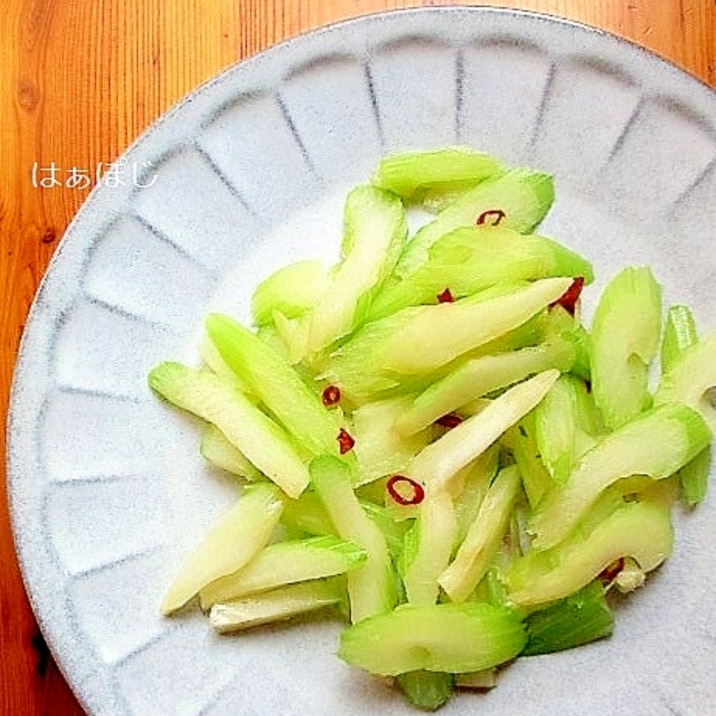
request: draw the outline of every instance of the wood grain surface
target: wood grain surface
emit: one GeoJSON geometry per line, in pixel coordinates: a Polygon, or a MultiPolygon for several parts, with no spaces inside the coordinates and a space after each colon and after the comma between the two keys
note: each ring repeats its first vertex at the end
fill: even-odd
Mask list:
{"type": "MultiPolygon", "coordinates": [[[[2,291],[0,380],[1,404],[5,415],[18,343],[33,295],[66,226],[90,191],[82,186],[98,167],[115,159],[140,132],[191,89],[226,67],[281,40],[329,22],[381,10],[411,6],[455,3],[384,0],[87,0],[81,3],[56,0],[0,0],[0,286],[2,291]],[[66,178],[73,169],[78,186],[39,186],[52,183],[51,165],[66,178]]],[[[601,27],[651,49],[711,86],[716,88],[716,0],[503,0],[468,4],[494,5],[544,12],[601,27]]],[[[4,716],[47,715],[66,716],[83,713],[44,645],[25,595],[13,545],[3,479],[0,490],[0,714],[4,716]]]]}

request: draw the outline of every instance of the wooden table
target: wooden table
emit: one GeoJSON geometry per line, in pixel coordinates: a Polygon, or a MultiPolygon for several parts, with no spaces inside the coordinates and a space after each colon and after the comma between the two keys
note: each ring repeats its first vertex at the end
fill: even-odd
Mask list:
{"type": "MultiPolygon", "coordinates": [[[[87,173],[114,159],[147,126],[187,92],[222,69],[285,38],[329,22],[375,11],[409,6],[450,4],[438,1],[404,2],[397,0],[107,0],[103,2],[63,2],[59,0],[4,0],[0,6],[0,283],[2,289],[0,385],[3,409],[7,402],[17,347],[30,303],[49,260],[68,223],[88,194],[89,188],[66,186],[40,187],[32,168],[54,165],[64,171],[75,167],[87,173]]],[[[478,3],[545,12],[604,28],[650,48],[716,89],[716,0],[497,0],[478,3]]],[[[26,598],[14,552],[4,487],[0,491],[0,714],[11,716],[82,714],[81,710],[43,643],[26,598]]]]}

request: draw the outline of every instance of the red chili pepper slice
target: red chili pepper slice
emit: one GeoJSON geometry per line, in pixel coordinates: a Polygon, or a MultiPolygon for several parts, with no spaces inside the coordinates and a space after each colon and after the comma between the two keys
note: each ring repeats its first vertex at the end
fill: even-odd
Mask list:
{"type": "Polygon", "coordinates": [[[334,385],[329,385],[323,390],[322,395],[322,401],[325,407],[329,407],[335,405],[340,402],[341,396],[341,392],[339,387],[334,385]]]}
{"type": "Polygon", "coordinates": [[[434,421],[439,425],[448,428],[453,428],[457,426],[462,423],[462,418],[454,413],[449,413],[434,421]]]}
{"type": "Polygon", "coordinates": [[[575,315],[576,305],[578,301],[585,283],[584,277],[575,277],[572,283],[562,296],[553,303],[551,306],[560,305],[569,313],[573,316],[575,315]]]}
{"type": "Polygon", "coordinates": [[[448,286],[441,293],[437,295],[437,299],[439,303],[451,303],[455,300],[453,295],[448,286]]]}
{"type": "Polygon", "coordinates": [[[425,499],[425,489],[420,483],[404,475],[394,475],[386,482],[386,489],[393,500],[400,505],[414,505],[419,504],[425,499]],[[404,483],[409,486],[411,490],[411,494],[406,496],[399,491],[395,486],[404,483]]]}
{"type": "Polygon", "coordinates": [[[355,439],[344,429],[342,427],[337,437],[339,445],[339,450],[341,455],[345,454],[353,448],[355,444],[355,439]]]}
{"type": "Polygon", "coordinates": [[[605,568],[599,575],[600,580],[606,583],[611,583],[625,567],[625,559],[622,557],[617,559],[605,568]]]}
{"type": "Polygon", "coordinates": [[[492,209],[483,212],[476,218],[476,225],[483,225],[488,223],[488,219],[492,216],[492,221],[488,224],[491,226],[497,226],[507,215],[502,209],[492,209]]]}

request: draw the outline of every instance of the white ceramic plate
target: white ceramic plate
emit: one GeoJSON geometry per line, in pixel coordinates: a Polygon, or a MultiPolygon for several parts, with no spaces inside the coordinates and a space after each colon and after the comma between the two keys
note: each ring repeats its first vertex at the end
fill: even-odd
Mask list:
{"type": "MultiPolygon", "coordinates": [[[[601,32],[538,15],[474,8],[435,8],[362,18],[297,38],[235,67],[190,95],[125,153],[125,184],[96,190],[68,230],[39,292],[26,331],[16,375],[10,420],[9,487],[19,556],[37,616],[58,661],[86,709],[97,715],[263,714],[360,715],[410,713],[399,696],[335,658],[338,624],[317,621],[218,639],[198,613],[164,621],[158,614],[159,597],[184,555],[233,497],[231,482],[205,468],[197,454],[198,426],[161,404],[146,388],[146,371],[161,359],[193,360],[204,314],[217,307],[247,318],[246,298],[260,277],[293,259],[335,253],[345,188],[366,179],[381,153],[464,143],[492,153],[509,163],[533,165],[555,173],[558,200],[542,229],[592,258],[599,278],[591,297],[614,270],[627,263],[650,264],[663,284],[666,301],[691,304],[702,326],[715,328],[716,97],[709,89],[651,54],[601,32]],[[139,180],[149,188],[135,188],[130,171],[149,163],[139,180]]],[[[610,640],[559,655],[520,660],[502,673],[498,687],[488,694],[457,696],[443,713],[534,716],[706,714],[716,704],[716,518],[713,492],[692,516],[677,515],[678,536],[675,557],[619,610],[616,634],[610,640]]]]}

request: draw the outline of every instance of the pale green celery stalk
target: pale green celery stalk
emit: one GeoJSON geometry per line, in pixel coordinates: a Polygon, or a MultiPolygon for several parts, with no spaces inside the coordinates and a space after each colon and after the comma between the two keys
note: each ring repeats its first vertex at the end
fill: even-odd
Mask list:
{"type": "MultiPolygon", "coordinates": [[[[699,342],[695,320],[692,312],[687,306],[677,305],[671,307],[667,313],[663,334],[661,352],[662,388],[657,394],[656,402],[662,401],[665,392],[670,390],[666,387],[672,379],[667,377],[673,369],[677,375],[681,373],[684,387],[688,384],[686,378],[693,367],[694,360],[688,357],[688,351],[697,350],[690,348],[699,342]],[[686,360],[692,363],[691,367],[683,368],[677,367],[685,352],[687,355],[686,360]]],[[[692,507],[704,500],[707,492],[712,460],[712,449],[709,445],[678,472],[681,490],[681,500],[687,507],[692,507]]],[[[712,411],[711,401],[702,401],[696,405],[700,405],[707,420],[712,411]]],[[[708,359],[700,358],[702,368],[708,372],[708,359]]],[[[712,432],[715,424],[711,423],[712,432]]],[[[712,351],[715,357],[716,351],[712,351]]]]}
{"type": "Polygon", "coordinates": [[[667,373],[676,364],[686,348],[698,342],[698,335],[694,317],[690,308],[684,305],[674,305],[668,309],[664,325],[661,347],[661,374],[667,373]]]}
{"type": "Polygon", "coordinates": [[[412,395],[401,395],[367,403],[359,407],[353,412],[350,431],[355,440],[354,452],[358,463],[358,469],[356,473],[357,485],[369,483],[387,475],[400,472],[410,460],[430,442],[433,437],[431,430],[405,438],[395,428],[396,419],[408,409],[412,401],[412,395]]]}
{"type": "Polygon", "coordinates": [[[468,603],[461,604],[442,604],[426,606],[402,605],[391,612],[369,618],[351,626],[342,633],[338,655],[344,661],[374,674],[386,676],[421,670],[450,673],[471,672],[486,669],[511,660],[523,649],[526,639],[523,624],[511,609],[483,603],[468,603]]]}
{"type": "Polygon", "coordinates": [[[212,465],[251,482],[260,481],[266,479],[263,475],[246,457],[241,451],[232,444],[216,426],[209,424],[205,430],[200,443],[200,452],[204,459],[212,465]]]}
{"type": "Polygon", "coordinates": [[[365,550],[352,543],[333,536],[326,535],[301,539],[278,542],[266,546],[239,570],[211,582],[200,590],[201,607],[206,610],[216,603],[229,601],[272,589],[292,583],[324,578],[344,573],[362,566],[367,556],[365,550]]]}
{"type": "Polygon", "coordinates": [[[388,550],[392,558],[397,560],[402,551],[406,532],[409,526],[409,522],[404,520],[400,521],[395,520],[390,512],[385,506],[376,504],[365,500],[360,500],[361,506],[369,517],[380,529],[383,532],[388,550]]]}
{"type": "Polygon", "coordinates": [[[610,636],[614,628],[614,616],[607,602],[604,586],[596,579],[576,593],[542,610],[534,612],[527,617],[525,622],[528,636],[527,643],[521,654],[523,657],[556,652],[569,649],[610,636]]]}
{"type": "Polygon", "coordinates": [[[559,371],[552,369],[543,372],[507,390],[478,413],[459,424],[419,453],[406,468],[406,474],[413,479],[434,486],[446,486],[456,473],[490,447],[509,428],[536,406],[559,376],[559,371]]]}
{"type": "Polygon", "coordinates": [[[500,441],[511,453],[520,473],[524,490],[530,506],[534,509],[553,484],[553,482],[540,457],[535,435],[534,410],[524,416],[517,424],[509,428],[503,435],[500,441]]]}
{"type": "Polygon", "coordinates": [[[406,308],[391,316],[365,325],[333,355],[325,375],[341,387],[347,395],[357,400],[364,400],[377,391],[388,389],[397,385],[401,376],[411,376],[431,373],[473,349],[492,341],[525,323],[564,293],[572,281],[567,278],[550,278],[537,281],[507,294],[479,302],[461,301],[436,305],[406,308]]]}
{"type": "Polygon", "coordinates": [[[278,311],[288,318],[295,318],[312,309],[325,293],[330,285],[329,274],[320,260],[302,260],[279,269],[262,281],[254,291],[251,302],[252,316],[256,326],[272,322],[274,312],[278,311]]]}
{"type": "Polygon", "coordinates": [[[396,683],[408,702],[413,706],[424,711],[435,711],[449,701],[454,691],[454,675],[442,672],[421,670],[399,674],[396,678],[396,683]]]}
{"type": "Polygon", "coordinates": [[[500,354],[482,356],[466,360],[443,378],[431,385],[416,397],[412,405],[395,421],[395,428],[401,435],[409,436],[419,432],[441,417],[458,409],[467,403],[498,389],[507,387],[532,375],[551,368],[567,372],[573,363],[575,355],[573,343],[564,337],[557,335],[546,339],[540,344],[500,354]]]}
{"type": "Polygon", "coordinates": [[[427,488],[425,498],[420,504],[416,521],[413,530],[415,530],[415,543],[408,563],[402,576],[408,603],[423,606],[437,603],[439,592],[438,577],[448,565],[457,536],[457,520],[451,496],[444,490],[427,488]]]}
{"type": "Polygon", "coordinates": [[[508,589],[508,600],[516,606],[534,606],[569,596],[589,583],[618,558],[632,556],[644,572],[652,571],[670,555],[673,547],[673,534],[669,503],[662,501],[640,500],[623,503],[589,530],[576,530],[558,544],[546,550],[533,550],[516,560],[504,574],[508,589]]]}
{"type": "Polygon", "coordinates": [[[234,385],[207,371],[195,370],[174,362],[164,362],[149,371],[149,384],[152,389],[171,403],[215,425],[234,446],[259,470],[284,490],[289,497],[297,497],[307,486],[310,480],[307,466],[285,430],[264,413],[234,385]]]}
{"type": "Polygon", "coordinates": [[[438,214],[434,220],[419,230],[406,246],[397,263],[395,274],[402,278],[414,272],[427,260],[429,248],[442,236],[459,227],[473,225],[483,212],[499,209],[506,213],[502,224],[523,233],[528,233],[544,218],[554,199],[554,190],[552,178],[546,174],[523,168],[516,168],[480,183],[473,189],[462,195],[438,214]]]}
{"type": "Polygon", "coordinates": [[[517,467],[513,465],[500,470],[489,488],[477,515],[464,540],[458,548],[454,558],[447,568],[440,574],[438,581],[453,602],[463,602],[468,598],[485,574],[505,532],[510,515],[520,487],[520,475],[517,467]]]}
{"type": "Polygon", "coordinates": [[[344,582],[338,578],[291,584],[271,591],[224,603],[217,603],[211,607],[209,617],[211,626],[219,633],[230,633],[285,620],[328,607],[340,605],[343,599],[344,582]]]}
{"type": "Polygon", "coordinates": [[[474,185],[500,171],[501,165],[497,159],[485,153],[477,152],[465,147],[450,147],[431,151],[407,152],[388,155],[380,161],[371,179],[372,184],[382,189],[395,193],[405,199],[410,199],[417,191],[432,187],[439,187],[469,182],[474,185]]]}
{"type": "Polygon", "coordinates": [[[161,606],[162,613],[167,615],[181,608],[204,587],[212,581],[236,571],[248,563],[267,543],[279,520],[283,507],[283,500],[278,489],[270,484],[258,484],[246,489],[231,509],[218,520],[199,544],[184,561],[164,597],[161,606]]]}
{"type": "Polygon", "coordinates": [[[686,464],[710,443],[711,433],[699,413],[684,404],[667,403],[641,415],[603,438],[582,456],[565,485],[555,485],[536,507],[529,527],[535,533],[534,546],[543,549],[553,546],[568,535],[605,489],[620,479],[634,475],[647,475],[656,479],[666,479],[686,464]]]}
{"type": "Polygon", "coordinates": [[[342,244],[342,261],[332,273],[330,286],[311,311],[306,355],[313,355],[333,344],[352,330],[361,317],[361,313],[371,296],[391,273],[407,236],[407,223],[403,206],[397,197],[372,186],[357,186],[347,197],[344,216],[345,232],[342,244]]]}
{"type": "Polygon", "coordinates": [[[716,332],[701,339],[696,343],[685,348],[673,366],[662,376],[654,397],[655,405],[672,401],[682,401],[700,412],[709,425],[712,432],[716,435],[716,410],[713,403],[713,388],[716,384],[716,332]]]}
{"type": "Polygon", "coordinates": [[[577,450],[578,408],[576,392],[578,379],[564,373],[552,387],[543,400],[535,409],[535,435],[540,456],[552,479],[561,484],[567,481],[578,456],[577,450]]]}
{"type": "Polygon", "coordinates": [[[221,314],[211,314],[206,321],[208,334],[227,363],[235,373],[247,381],[266,407],[284,426],[292,436],[312,454],[331,453],[338,454],[339,448],[337,437],[341,427],[338,412],[327,410],[318,394],[308,386],[286,360],[258,338],[255,334],[231,318],[221,314]]]}
{"type": "Polygon", "coordinates": [[[400,281],[387,284],[378,294],[368,312],[368,320],[375,320],[410,305],[436,303],[437,297],[447,288],[455,300],[497,284],[533,280],[555,276],[584,277],[587,283],[593,281],[593,269],[588,261],[560,244],[542,236],[522,234],[508,227],[464,226],[439,238],[430,248],[425,263],[400,281]]]}
{"type": "Polygon", "coordinates": [[[457,544],[462,543],[470,527],[476,518],[490,484],[497,473],[499,452],[499,445],[495,444],[486,450],[462,471],[465,475],[458,493],[453,497],[458,527],[457,544]]]}
{"type": "Polygon", "coordinates": [[[259,403],[259,397],[253,392],[249,383],[240,376],[235,373],[225,361],[208,336],[203,336],[199,345],[201,360],[206,368],[227,382],[234,384],[237,388],[243,392],[245,396],[255,403],[259,403]]]}
{"type": "Polygon", "coordinates": [[[397,599],[396,579],[385,537],[378,525],[370,518],[359,502],[353,490],[353,484],[350,467],[341,459],[330,456],[319,456],[312,460],[310,466],[311,478],[315,489],[323,503],[340,537],[354,542],[365,550],[368,556],[366,562],[361,569],[349,572],[347,576],[351,622],[356,623],[370,616],[388,611],[395,606],[397,599]]]}
{"type": "Polygon", "coordinates": [[[490,667],[490,668],[474,672],[463,673],[455,675],[455,686],[462,689],[474,689],[485,690],[493,688],[497,685],[497,667],[490,667]]]}
{"type": "Polygon", "coordinates": [[[603,291],[595,310],[591,333],[591,382],[594,398],[608,428],[614,430],[651,406],[652,400],[648,387],[648,369],[659,348],[661,325],[661,289],[648,267],[628,267],[613,277],[603,291]]]}
{"type": "Polygon", "coordinates": [[[298,533],[303,533],[311,535],[336,535],[336,530],[319,496],[312,489],[307,489],[296,499],[286,500],[280,523],[289,530],[298,533]]]}

